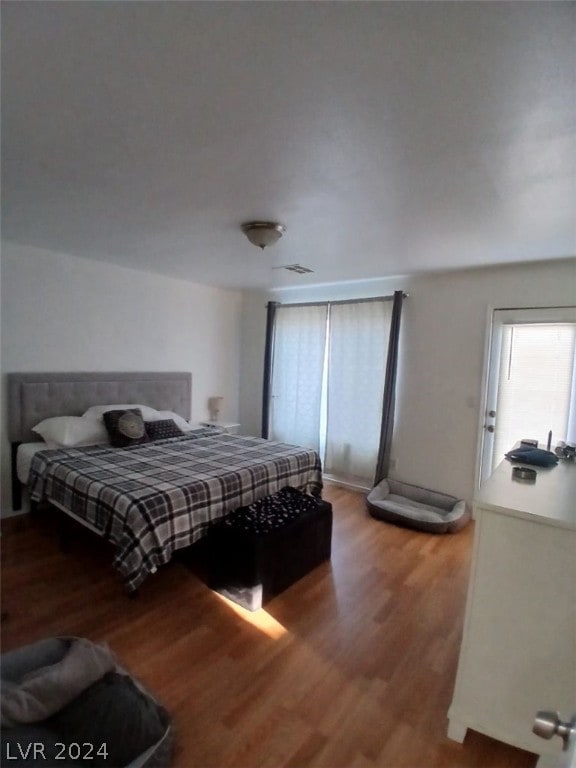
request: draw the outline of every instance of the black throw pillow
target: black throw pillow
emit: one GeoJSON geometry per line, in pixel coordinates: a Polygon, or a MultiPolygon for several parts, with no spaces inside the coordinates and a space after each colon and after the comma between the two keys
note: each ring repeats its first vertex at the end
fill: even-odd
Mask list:
{"type": "Polygon", "coordinates": [[[164,420],[145,422],[146,432],[150,440],[159,440],[182,436],[184,433],[176,424],[172,418],[164,420]]]}
{"type": "Polygon", "coordinates": [[[140,690],[130,677],[114,672],[110,672],[88,688],[70,704],[47,721],[52,729],[62,736],[62,741],[96,745],[106,744],[106,756],[96,754],[96,747],[90,765],[109,768],[127,765],[162,738],[166,731],[170,721],[168,713],[140,690]]]}
{"type": "Polygon", "coordinates": [[[103,415],[104,423],[110,437],[110,442],[113,447],[125,447],[145,443],[149,441],[141,411],[138,409],[128,409],[126,410],[116,410],[106,411],[103,415]]]}

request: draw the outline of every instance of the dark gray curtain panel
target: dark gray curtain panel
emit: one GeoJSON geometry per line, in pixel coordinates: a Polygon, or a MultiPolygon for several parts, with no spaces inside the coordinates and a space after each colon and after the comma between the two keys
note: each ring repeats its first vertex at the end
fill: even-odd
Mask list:
{"type": "Polygon", "coordinates": [[[384,388],[383,401],[381,435],[374,484],[375,485],[388,476],[391,453],[395,407],[395,396],[398,360],[399,337],[403,297],[403,291],[395,291],[393,305],[384,388]]]}
{"type": "Polygon", "coordinates": [[[262,403],[262,414],[261,437],[268,439],[269,435],[269,415],[271,388],[272,358],[275,315],[278,302],[268,302],[267,307],[267,316],[265,346],[264,365],[262,403]]]}

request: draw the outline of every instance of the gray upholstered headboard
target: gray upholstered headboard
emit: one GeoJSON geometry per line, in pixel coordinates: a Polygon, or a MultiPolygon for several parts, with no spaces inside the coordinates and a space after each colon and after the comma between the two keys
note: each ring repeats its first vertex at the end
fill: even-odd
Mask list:
{"type": "Polygon", "coordinates": [[[44,419],[55,416],[70,415],[81,415],[89,406],[97,405],[131,403],[148,405],[159,410],[171,410],[189,420],[191,413],[191,372],[121,372],[57,373],[8,373],[8,435],[11,442],[27,442],[39,439],[30,429],[44,419]]]}

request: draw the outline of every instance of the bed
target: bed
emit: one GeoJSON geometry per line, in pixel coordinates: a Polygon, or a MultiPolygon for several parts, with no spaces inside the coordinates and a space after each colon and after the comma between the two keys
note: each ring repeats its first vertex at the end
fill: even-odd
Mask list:
{"type": "MultiPolygon", "coordinates": [[[[148,576],[170,560],[174,551],[189,546],[206,534],[210,524],[236,509],[290,485],[315,495],[321,495],[321,460],[316,452],[259,438],[232,435],[203,427],[175,437],[123,448],[95,445],[70,448],[32,449],[29,461],[28,488],[32,502],[46,502],[58,508],[113,544],[115,548],[114,564],[129,592],[135,591],[148,576]]],[[[155,409],[174,411],[189,420],[191,396],[191,373],[135,373],[9,374],[9,435],[13,448],[13,487],[18,497],[20,490],[16,458],[23,444],[39,443],[32,427],[44,419],[56,416],[80,416],[91,406],[118,403],[144,403],[155,409]]]]}

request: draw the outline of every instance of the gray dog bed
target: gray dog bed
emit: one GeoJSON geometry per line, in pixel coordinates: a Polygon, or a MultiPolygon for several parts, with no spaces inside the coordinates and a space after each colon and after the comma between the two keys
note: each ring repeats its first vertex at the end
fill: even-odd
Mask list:
{"type": "Polygon", "coordinates": [[[417,530],[432,533],[453,533],[459,531],[469,522],[470,514],[465,501],[449,495],[439,493],[410,484],[386,478],[371,490],[367,497],[367,504],[371,515],[378,519],[417,530]]]}

